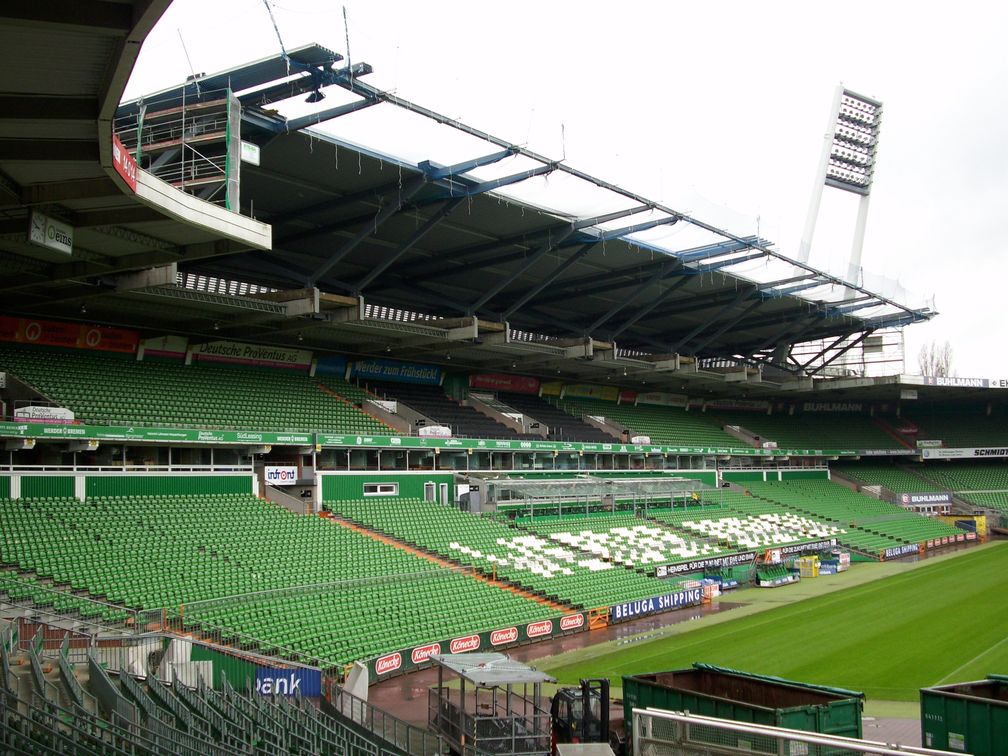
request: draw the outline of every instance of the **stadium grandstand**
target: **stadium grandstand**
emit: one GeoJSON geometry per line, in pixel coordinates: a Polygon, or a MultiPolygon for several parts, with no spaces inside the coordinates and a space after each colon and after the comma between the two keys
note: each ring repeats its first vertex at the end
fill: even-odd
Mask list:
{"type": "Polygon", "coordinates": [[[742,236],[370,86],[371,65],[310,44],[123,103],[122,94],[144,39],[170,0],[14,5],[0,7],[0,265],[0,619],[2,744],[6,750],[47,752],[431,754],[447,752],[444,734],[367,702],[368,685],[432,666],[440,655],[494,651],[563,638],[585,642],[629,616],[662,615],[712,599],[711,584],[788,584],[798,579],[797,558],[877,563],[973,545],[1005,526],[1008,513],[1007,391],[999,380],[867,375],[865,343],[935,316],[799,262],[762,237],[742,236]],[[436,122],[466,140],[468,158],[413,160],[341,139],[331,126],[364,110],[436,122]],[[577,214],[558,197],[530,204],[512,191],[555,174],[597,193],[601,211],[577,214]],[[287,118],[284,103],[307,98],[316,110],[287,118]],[[680,226],[674,249],[652,231],[680,226]],[[753,260],[773,276],[758,280],[747,273],[753,260]]]}

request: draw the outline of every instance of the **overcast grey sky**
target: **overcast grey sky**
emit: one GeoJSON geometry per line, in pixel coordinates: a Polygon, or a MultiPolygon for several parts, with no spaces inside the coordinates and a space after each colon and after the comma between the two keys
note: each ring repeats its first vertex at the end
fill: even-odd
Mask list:
{"type": "MultiPolygon", "coordinates": [[[[287,48],[315,41],[346,55],[345,6],[351,59],[373,65],[370,83],[551,157],[702,218],[758,229],[785,254],[796,255],[833,92],[838,83],[884,102],[881,140],[863,258],[867,286],[876,274],[900,282],[913,305],[932,297],[939,314],[931,323],[906,328],[907,372],[916,373],[916,356],[923,342],[950,340],[960,377],[1008,377],[1008,349],[1002,348],[1008,262],[1008,55],[1005,51],[1008,5],[994,2],[834,4],[801,2],[515,2],[507,3],[278,0],[270,5],[287,48]]],[[[263,0],[175,0],[144,46],[126,97],[131,97],[180,83],[190,72],[180,33],[194,71],[210,73],[279,52],[279,44],[263,0]]],[[[827,188],[810,263],[839,274],[846,270],[857,198],[827,188]]]]}

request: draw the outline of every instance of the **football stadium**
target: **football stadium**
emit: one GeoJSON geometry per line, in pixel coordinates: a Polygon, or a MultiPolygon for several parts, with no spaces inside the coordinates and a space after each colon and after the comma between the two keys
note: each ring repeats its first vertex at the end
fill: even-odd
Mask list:
{"type": "MultiPolygon", "coordinates": [[[[123,100],[141,45],[171,0],[5,3],[0,11],[0,443],[0,729],[4,753],[201,754],[701,754],[1008,753],[1008,549],[1008,381],[911,375],[892,368],[903,330],[937,315],[821,270],[759,235],[742,236],[369,84],[372,66],[313,43],[123,100]],[[437,139],[419,161],[379,142],[363,146],[326,130],[335,121],[379,117],[437,139]]],[[[823,185],[868,196],[881,102],[838,89],[836,127],[823,185]]]]}

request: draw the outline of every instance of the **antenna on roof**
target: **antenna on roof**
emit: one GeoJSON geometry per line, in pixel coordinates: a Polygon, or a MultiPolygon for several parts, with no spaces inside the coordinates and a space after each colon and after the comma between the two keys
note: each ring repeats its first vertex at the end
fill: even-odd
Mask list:
{"type": "Polygon", "coordinates": [[[194,84],[198,95],[200,94],[200,89],[198,81],[198,77],[195,71],[186,47],[180,28],[177,28],[177,31],[183,51],[190,69],[191,75],[191,80],[194,84]]]}
{"type": "Polygon", "coordinates": [[[351,92],[353,90],[353,71],[352,60],[350,51],[349,34],[346,6],[344,5],[342,8],[344,24],[347,55],[347,69],[351,92]]]}
{"type": "Polygon", "coordinates": [[[269,0],[263,0],[279,42],[284,61],[289,61],[282,38],[276,23],[269,0]]]}

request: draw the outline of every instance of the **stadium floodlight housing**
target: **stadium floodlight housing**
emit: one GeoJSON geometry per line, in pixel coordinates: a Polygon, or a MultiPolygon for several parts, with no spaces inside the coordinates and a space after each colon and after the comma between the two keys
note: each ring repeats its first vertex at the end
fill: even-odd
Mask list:
{"type": "Polygon", "coordinates": [[[836,90],[824,139],[823,149],[814,183],[805,227],[799,249],[798,258],[803,264],[808,261],[823,191],[826,186],[861,195],[848,269],[848,282],[858,284],[869,200],[877,154],[880,127],[883,108],[881,102],[845,88],[841,85],[836,90]]]}
{"type": "Polygon", "coordinates": [[[882,109],[881,103],[843,88],[835,119],[824,185],[866,196],[870,191],[877,149],[882,109]]]}

